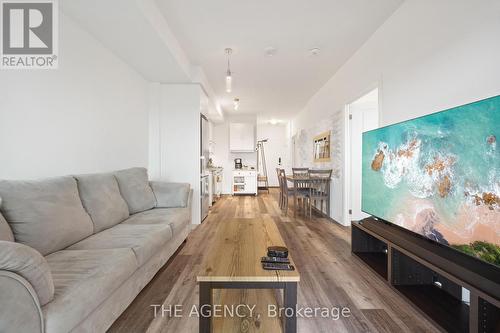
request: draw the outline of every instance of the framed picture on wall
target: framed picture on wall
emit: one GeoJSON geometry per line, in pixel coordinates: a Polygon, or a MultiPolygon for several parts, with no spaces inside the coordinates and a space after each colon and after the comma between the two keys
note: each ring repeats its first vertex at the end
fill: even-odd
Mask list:
{"type": "Polygon", "coordinates": [[[314,137],[314,144],[313,148],[314,158],[314,162],[327,162],[331,160],[331,135],[330,131],[328,131],[318,135],[314,137]]]}

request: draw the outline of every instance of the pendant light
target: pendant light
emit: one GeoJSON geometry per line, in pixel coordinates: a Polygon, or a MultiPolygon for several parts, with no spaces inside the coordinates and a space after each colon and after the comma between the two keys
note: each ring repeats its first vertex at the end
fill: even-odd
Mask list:
{"type": "Polygon", "coordinates": [[[232,50],[231,48],[227,48],[226,47],[225,52],[227,56],[227,63],[226,82],[226,92],[230,93],[232,90],[232,74],[230,68],[230,55],[232,54],[232,50]]]}

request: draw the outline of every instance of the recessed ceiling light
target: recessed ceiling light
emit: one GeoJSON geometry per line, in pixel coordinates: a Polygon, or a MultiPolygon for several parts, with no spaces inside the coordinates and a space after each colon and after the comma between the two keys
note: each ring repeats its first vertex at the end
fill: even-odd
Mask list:
{"type": "Polygon", "coordinates": [[[266,57],[267,56],[271,57],[274,56],[276,54],[277,50],[275,47],[267,47],[265,50],[266,57]]]}
{"type": "Polygon", "coordinates": [[[309,50],[309,53],[311,56],[315,56],[319,55],[320,51],[320,49],[318,48],[313,48],[309,50]]]}
{"type": "Polygon", "coordinates": [[[272,119],[268,122],[272,125],[275,125],[279,123],[279,120],[275,119],[272,119]]]}

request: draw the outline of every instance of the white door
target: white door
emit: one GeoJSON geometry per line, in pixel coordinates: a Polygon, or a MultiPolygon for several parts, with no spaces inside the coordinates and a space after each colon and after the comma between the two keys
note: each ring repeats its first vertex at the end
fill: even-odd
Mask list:
{"type": "Polygon", "coordinates": [[[349,113],[350,153],[350,192],[349,199],[350,221],[357,221],[370,216],[361,211],[362,177],[362,133],[377,128],[379,120],[378,99],[378,89],[375,90],[362,97],[349,105],[348,109],[349,113]]]}

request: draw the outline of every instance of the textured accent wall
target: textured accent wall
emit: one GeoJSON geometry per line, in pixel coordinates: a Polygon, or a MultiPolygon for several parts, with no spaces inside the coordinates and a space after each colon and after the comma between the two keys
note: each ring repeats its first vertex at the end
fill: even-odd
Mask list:
{"type": "Polygon", "coordinates": [[[297,167],[306,167],[318,169],[333,169],[333,177],[338,179],[341,175],[341,171],[343,166],[343,147],[344,143],[343,122],[343,111],[338,111],[336,112],[332,112],[326,119],[320,119],[311,127],[299,131],[295,137],[295,161],[297,167]],[[331,131],[331,161],[327,162],[314,162],[313,155],[313,140],[315,136],[326,131],[331,131]]]}
{"type": "Polygon", "coordinates": [[[342,176],[343,172],[344,154],[344,114],[342,110],[338,110],[329,114],[326,118],[317,120],[312,126],[299,130],[295,136],[295,167],[307,167],[315,169],[332,169],[332,183],[331,190],[330,211],[328,215],[335,220],[341,222],[342,220],[342,212],[343,180],[342,176]],[[331,161],[327,162],[314,162],[313,153],[313,140],[315,136],[326,131],[331,131],[331,161]]]}

